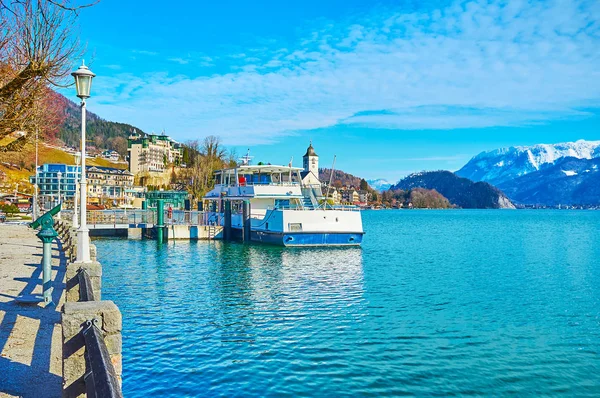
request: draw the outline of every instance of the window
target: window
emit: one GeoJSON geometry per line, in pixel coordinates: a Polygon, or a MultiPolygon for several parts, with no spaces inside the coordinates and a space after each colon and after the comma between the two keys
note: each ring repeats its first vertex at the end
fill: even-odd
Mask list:
{"type": "Polygon", "coordinates": [[[290,232],[298,232],[302,231],[302,224],[300,223],[288,223],[288,228],[290,232]]]}
{"type": "Polygon", "coordinates": [[[290,201],[289,199],[283,200],[276,199],[275,202],[275,208],[289,208],[290,206],[290,201]]]}

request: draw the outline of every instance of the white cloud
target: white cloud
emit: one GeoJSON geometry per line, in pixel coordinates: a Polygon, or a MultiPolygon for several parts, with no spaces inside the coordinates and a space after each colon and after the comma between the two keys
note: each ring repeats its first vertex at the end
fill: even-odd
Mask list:
{"type": "Polygon", "coordinates": [[[151,56],[155,56],[158,55],[158,52],[143,50],[134,50],[131,52],[138,54],[151,56]]]}
{"type": "Polygon", "coordinates": [[[127,121],[149,130],[162,125],[181,138],[207,134],[220,134],[227,143],[249,144],[272,141],[278,137],[298,131],[347,124],[399,129],[448,129],[532,124],[558,118],[587,116],[578,109],[600,106],[600,1],[514,1],[498,3],[481,1],[456,2],[446,8],[423,13],[383,12],[367,16],[344,27],[334,24],[322,27],[301,40],[296,48],[261,48],[261,58],[233,54],[236,63],[229,73],[198,77],[170,76],[156,73],[132,79],[124,74],[98,81],[100,95],[97,112],[113,119],[127,121]]]}
{"type": "Polygon", "coordinates": [[[175,57],[173,58],[169,58],[168,60],[179,64],[184,65],[189,63],[189,60],[181,58],[175,57]]]}

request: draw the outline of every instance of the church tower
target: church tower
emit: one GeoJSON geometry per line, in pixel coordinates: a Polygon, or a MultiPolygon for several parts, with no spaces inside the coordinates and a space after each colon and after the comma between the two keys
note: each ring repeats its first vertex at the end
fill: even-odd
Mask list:
{"type": "Polygon", "coordinates": [[[311,141],[306,153],[303,157],[303,167],[305,172],[312,172],[318,179],[319,173],[319,158],[317,154],[316,154],[312,145],[312,141],[311,141]]]}

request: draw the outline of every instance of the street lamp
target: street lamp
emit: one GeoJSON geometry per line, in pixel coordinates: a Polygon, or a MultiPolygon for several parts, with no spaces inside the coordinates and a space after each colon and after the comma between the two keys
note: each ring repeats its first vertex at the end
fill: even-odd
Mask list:
{"type": "MultiPolygon", "coordinates": [[[[58,182],[58,204],[62,204],[61,193],[61,186],[62,172],[59,171],[57,174],[58,182]]],[[[57,215],[57,217],[60,221],[61,217],[61,212],[58,212],[57,215]]]]}
{"type": "Polygon", "coordinates": [[[78,217],[78,212],[77,208],[78,200],[78,185],[79,185],[77,176],[79,165],[80,158],[80,154],[78,151],[75,155],[75,166],[76,164],[75,173],[75,179],[74,177],[75,185],[74,201],[73,216],[73,220],[72,218],[74,228],[79,228],[78,217]]]}
{"type": "Polygon", "coordinates": [[[90,97],[90,92],[92,80],[95,76],[83,63],[77,71],[73,72],[71,76],[74,76],[77,93],[77,97],[81,99],[82,118],[81,129],[81,167],[80,190],[80,225],[78,231],[77,262],[81,262],[86,263],[90,262],[89,231],[87,227],[87,205],[87,188],[85,164],[86,152],[86,99],[90,97]]]}
{"type": "Polygon", "coordinates": [[[39,172],[38,167],[38,130],[39,130],[36,126],[35,147],[35,183],[34,187],[33,208],[33,221],[37,220],[38,216],[39,216],[38,211],[39,208],[38,197],[39,172]]]}

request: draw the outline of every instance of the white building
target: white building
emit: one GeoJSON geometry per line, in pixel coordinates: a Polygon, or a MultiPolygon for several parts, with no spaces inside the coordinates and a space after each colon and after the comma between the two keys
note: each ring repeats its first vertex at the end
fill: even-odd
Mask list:
{"type": "Polygon", "coordinates": [[[134,133],[129,138],[128,144],[129,160],[129,169],[131,173],[136,174],[142,172],[154,172],[163,173],[167,165],[172,163],[178,165],[180,164],[183,154],[183,150],[180,144],[165,135],[158,135],[152,134],[150,135],[134,133]]]}

